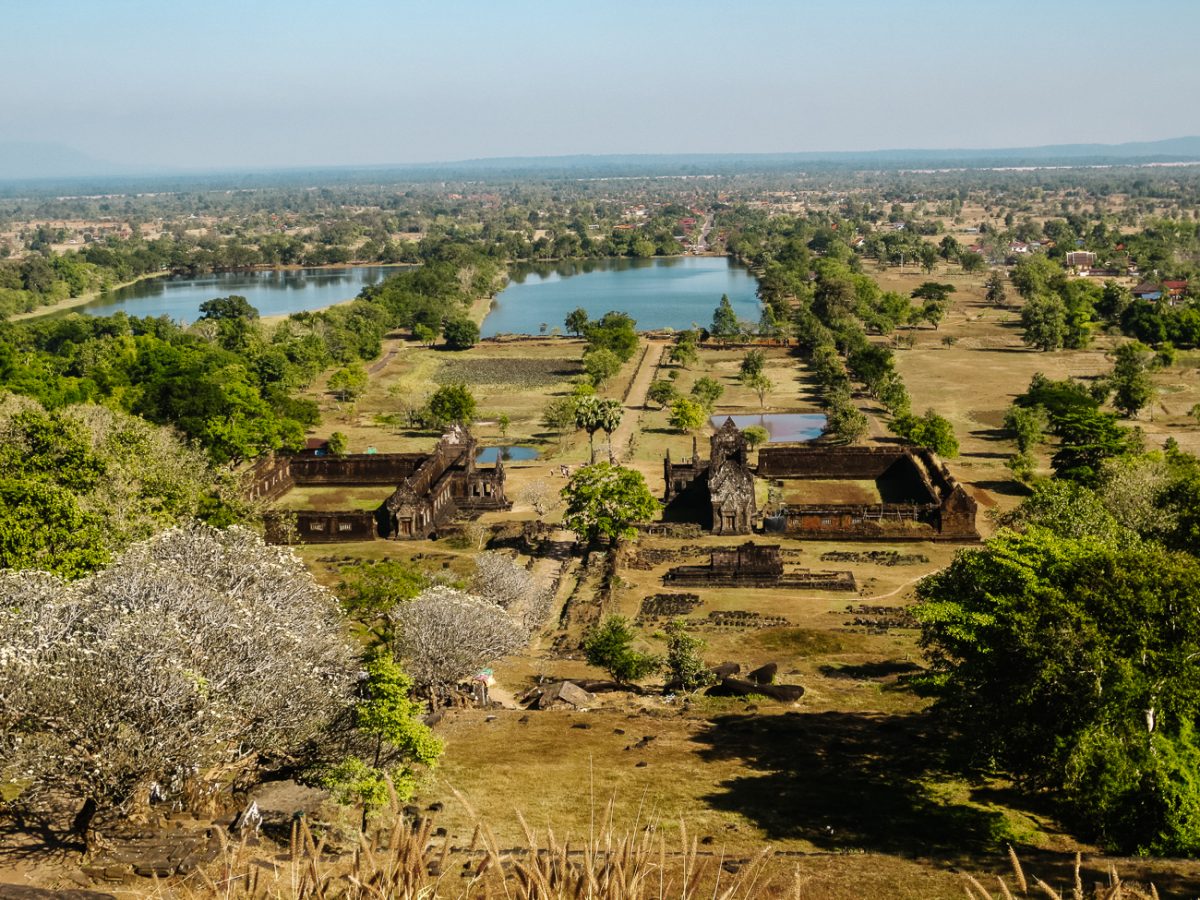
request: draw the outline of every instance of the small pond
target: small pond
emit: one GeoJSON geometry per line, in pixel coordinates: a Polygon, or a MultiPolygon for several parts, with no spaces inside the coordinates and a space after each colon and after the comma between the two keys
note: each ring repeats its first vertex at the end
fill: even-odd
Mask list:
{"type": "Polygon", "coordinates": [[[506,462],[513,461],[524,461],[538,459],[541,453],[534,448],[519,446],[511,446],[509,447],[487,447],[478,449],[475,458],[476,463],[495,463],[498,458],[506,462]]]}
{"type": "Polygon", "coordinates": [[[715,415],[711,417],[710,422],[714,428],[720,428],[727,418],[732,418],[736,426],[741,430],[756,426],[765,428],[769,435],[768,443],[781,443],[810,441],[820,436],[826,427],[827,417],[822,414],[772,413],[768,414],[734,415],[715,415]]]}

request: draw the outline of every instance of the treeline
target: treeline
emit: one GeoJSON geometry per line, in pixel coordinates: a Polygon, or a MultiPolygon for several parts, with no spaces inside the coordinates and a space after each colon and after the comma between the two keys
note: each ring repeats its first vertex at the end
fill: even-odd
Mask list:
{"type": "Polygon", "coordinates": [[[391,277],[356,300],[323,311],[298,313],[272,328],[261,325],[256,311],[240,297],[222,298],[203,304],[201,320],[187,328],[164,317],[139,319],[121,314],[103,318],[74,315],[62,318],[0,324],[0,388],[35,398],[50,410],[78,403],[103,403],[176,428],[203,447],[215,462],[238,461],[275,449],[297,449],[303,444],[305,430],[320,420],[316,404],[296,394],[326,368],[369,360],[379,355],[384,336],[393,329],[427,321],[440,329],[462,318],[473,298],[493,292],[503,270],[499,263],[463,246],[441,250],[446,258],[391,277]]]}

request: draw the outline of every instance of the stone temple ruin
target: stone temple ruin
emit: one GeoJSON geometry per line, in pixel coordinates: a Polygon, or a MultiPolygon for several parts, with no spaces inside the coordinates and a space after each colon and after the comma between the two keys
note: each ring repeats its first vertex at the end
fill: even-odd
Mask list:
{"type": "Polygon", "coordinates": [[[711,549],[709,565],[683,565],[670,568],[663,578],[664,584],[672,586],[735,587],[787,588],[854,591],[858,587],[850,571],[819,571],[801,570],[785,572],[780,545],[747,542],[739,546],[711,549]]]}
{"type": "Polygon", "coordinates": [[[454,426],[442,436],[431,453],[357,454],[339,456],[279,455],[261,462],[253,471],[248,493],[255,499],[278,500],[295,486],[351,486],[396,485],[394,492],[375,510],[271,512],[266,517],[266,538],[274,543],[359,541],[377,538],[412,540],[431,538],[458,516],[512,508],[505,495],[505,471],[499,458],[493,467],[481,467],[475,462],[477,442],[464,427],[454,426]]]}
{"type": "Polygon", "coordinates": [[[900,446],[872,447],[796,444],[767,445],[759,449],[757,468],[748,465],[746,441],[731,418],[711,438],[710,460],[700,460],[693,440],[693,458],[676,463],[668,454],[664,462],[666,517],[679,521],[693,521],[717,534],[751,534],[760,522],[763,532],[806,538],[892,540],[979,541],[975,523],[977,504],[934,453],[926,449],[900,446]],[[773,498],[760,515],[755,495],[755,477],[765,480],[773,498]]]}

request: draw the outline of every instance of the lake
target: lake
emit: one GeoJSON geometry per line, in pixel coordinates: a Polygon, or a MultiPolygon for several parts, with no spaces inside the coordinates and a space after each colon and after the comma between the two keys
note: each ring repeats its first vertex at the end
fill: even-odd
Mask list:
{"type": "Polygon", "coordinates": [[[613,309],[626,312],[636,320],[639,330],[668,328],[681,329],[708,325],[723,293],[728,295],[738,318],[757,323],[760,315],[756,280],[745,268],[724,257],[679,257],[647,259],[608,259],[573,261],[541,266],[527,265],[512,268],[510,284],[497,295],[481,329],[485,338],[503,333],[532,334],[563,328],[566,315],[580,306],[594,319],[613,309]]]}
{"type": "Polygon", "coordinates": [[[354,298],[364,286],[378,282],[407,266],[354,266],[314,269],[265,270],[213,273],[195,277],[172,276],[147,279],[111,292],[87,304],[68,310],[103,317],[121,311],[135,317],[156,317],[164,315],[179,321],[195,322],[200,316],[199,305],[207,300],[234,294],[243,296],[264,316],[284,315],[301,311],[317,309],[354,298]]]}
{"type": "Polygon", "coordinates": [[[519,446],[508,446],[504,447],[491,447],[481,448],[476,451],[475,459],[476,463],[495,463],[499,459],[505,462],[534,460],[540,458],[540,452],[534,448],[519,446]]]}
{"type": "Polygon", "coordinates": [[[710,420],[712,426],[719,429],[727,418],[732,418],[738,429],[743,430],[753,426],[765,427],[769,435],[768,443],[782,443],[810,441],[820,436],[825,429],[827,418],[821,414],[773,413],[768,414],[734,415],[713,415],[710,420]]]}

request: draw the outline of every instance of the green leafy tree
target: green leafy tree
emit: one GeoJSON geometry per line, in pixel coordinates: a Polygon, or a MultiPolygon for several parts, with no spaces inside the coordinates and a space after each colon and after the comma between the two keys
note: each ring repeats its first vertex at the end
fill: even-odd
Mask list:
{"type": "Polygon", "coordinates": [[[559,436],[560,442],[564,439],[567,433],[576,427],[576,400],[570,397],[564,397],[553,400],[545,406],[541,420],[542,425],[559,436]]]}
{"type": "Polygon", "coordinates": [[[1067,337],[1067,309],[1062,299],[1056,294],[1039,293],[1032,296],[1027,299],[1021,310],[1021,323],[1024,330],[1023,339],[1024,343],[1041,351],[1050,351],[1062,348],[1067,337]]]}
{"type": "Polygon", "coordinates": [[[368,373],[361,363],[355,363],[338,369],[330,375],[327,385],[329,390],[335,394],[339,401],[346,402],[355,400],[365,391],[368,384],[368,373]]]}
{"type": "Polygon", "coordinates": [[[606,463],[599,463],[577,469],[561,492],[566,504],[564,526],[577,533],[585,542],[591,543],[602,537],[612,540],[637,535],[632,523],[648,520],[658,512],[660,505],[650,492],[641,473],[634,470],[606,463]]]}
{"type": "Polygon", "coordinates": [[[663,409],[670,405],[678,396],[678,392],[672,381],[665,379],[661,379],[653,381],[647,392],[647,399],[659,405],[663,409]]]}
{"type": "Polygon", "coordinates": [[[966,273],[973,273],[981,271],[986,266],[986,258],[980,253],[968,250],[961,252],[958,256],[958,261],[962,269],[966,273]]]}
{"type": "Polygon", "coordinates": [[[589,324],[590,320],[587,312],[583,307],[578,307],[566,316],[564,324],[567,332],[573,335],[579,336],[584,334],[589,324]]]}
{"type": "Polygon", "coordinates": [[[593,395],[581,397],[575,404],[575,425],[588,433],[589,441],[590,463],[595,464],[594,433],[602,429],[609,437],[620,423],[624,411],[619,400],[608,398],[600,398],[593,395]]]}
{"type": "Polygon", "coordinates": [[[414,339],[424,346],[432,346],[436,340],[437,334],[433,327],[423,323],[415,323],[412,329],[412,334],[414,339]]]}
{"type": "Polygon", "coordinates": [[[1069,539],[1033,526],[1023,533],[1002,532],[981,550],[961,552],[948,568],[920,582],[915,612],[922,625],[922,642],[932,669],[924,685],[937,696],[937,707],[970,739],[966,748],[980,763],[997,765],[1033,787],[1050,791],[1066,812],[1112,849],[1128,853],[1195,855],[1200,847],[1200,756],[1195,726],[1200,715],[1200,685],[1195,676],[1195,661],[1200,655],[1200,608],[1192,601],[1200,589],[1200,565],[1195,558],[1146,543],[1105,544],[1092,539],[1069,539]]]}
{"type": "Polygon", "coordinates": [[[1002,271],[998,269],[993,269],[985,282],[985,301],[991,305],[999,307],[1006,305],[1007,300],[1006,279],[1002,271]]]}
{"type": "Polygon", "coordinates": [[[959,448],[951,423],[930,408],[923,416],[917,417],[910,414],[895,417],[889,425],[890,429],[896,434],[917,445],[931,450],[941,456],[947,458],[957,456],[959,448]]]}
{"type": "Polygon", "coordinates": [[[431,420],[440,427],[449,424],[469,425],[477,416],[477,401],[465,383],[458,382],[444,385],[437,390],[431,397],[428,404],[428,410],[431,420]]]}
{"type": "Polygon", "coordinates": [[[714,337],[724,339],[735,337],[740,333],[741,329],[728,295],[723,294],[718,307],[714,312],[713,319],[709,330],[714,337]]]}
{"type": "Polygon", "coordinates": [[[638,348],[638,338],[636,330],[636,322],[628,315],[622,312],[610,311],[596,321],[589,323],[584,330],[584,336],[590,352],[600,349],[607,349],[614,353],[623,364],[632,358],[638,348]]]}
{"type": "Polygon", "coordinates": [[[742,433],[748,447],[753,450],[769,441],[770,435],[767,429],[761,426],[754,425],[744,429],[742,433]]]}
{"type": "Polygon", "coordinates": [[[1137,341],[1130,341],[1119,346],[1114,353],[1114,368],[1109,378],[1109,382],[1114,391],[1113,406],[1126,417],[1134,417],[1151,401],[1154,391],[1153,383],[1149,374],[1149,367],[1153,358],[1153,353],[1149,348],[1137,341]]]}
{"type": "Polygon", "coordinates": [[[863,437],[869,429],[869,423],[866,416],[850,402],[842,402],[829,407],[827,414],[827,421],[826,428],[829,434],[846,443],[855,443],[863,437]]]}
{"type": "Polygon", "coordinates": [[[330,454],[337,457],[345,456],[347,449],[347,438],[344,433],[335,431],[330,436],[328,443],[328,449],[330,454]]]}
{"type": "Polygon", "coordinates": [[[773,383],[769,377],[762,373],[748,378],[746,384],[758,397],[760,401],[760,408],[765,408],[765,401],[774,388],[773,383]]]}
{"type": "Polygon", "coordinates": [[[739,378],[745,380],[764,373],[766,359],[763,350],[752,349],[747,352],[741,361],[739,367],[739,378]]]}
{"type": "Polygon", "coordinates": [[[1139,452],[1143,447],[1140,433],[1120,425],[1114,414],[1088,409],[1082,409],[1053,416],[1052,426],[1061,443],[1050,461],[1057,477],[1076,481],[1087,486],[1093,486],[1099,482],[1101,467],[1105,460],[1117,458],[1139,452]]]}
{"type": "Polygon", "coordinates": [[[697,333],[691,329],[679,333],[669,353],[669,358],[672,363],[686,369],[697,363],[699,358],[697,346],[697,333]]]}
{"type": "Polygon", "coordinates": [[[599,348],[583,354],[583,366],[585,374],[589,377],[595,386],[600,387],[619,373],[622,363],[615,353],[605,348],[599,348]]]}
{"type": "Polygon", "coordinates": [[[1019,454],[1027,454],[1044,441],[1047,424],[1046,411],[1039,406],[1025,407],[1013,404],[1006,412],[1003,427],[1014,437],[1019,454]]]}
{"type": "Polygon", "coordinates": [[[402,802],[411,799],[417,787],[417,767],[433,769],[445,746],[422,721],[425,705],[411,698],[413,682],[388,652],[381,652],[368,659],[363,696],[355,708],[355,722],[358,733],[370,745],[371,755],[369,762],[352,755],[325,771],[322,780],[340,802],[358,804],[362,810],[361,829],[366,830],[370,814],[388,805],[393,794],[402,802]]]}
{"type": "Polygon", "coordinates": [[[432,584],[429,577],[406,561],[385,558],[371,565],[359,564],[342,570],[342,579],[338,586],[338,595],[347,614],[374,632],[381,643],[389,644],[393,639],[389,614],[398,603],[413,599],[432,584]]]}
{"type": "Polygon", "coordinates": [[[671,410],[668,420],[671,427],[682,433],[686,433],[698,431],[703,427],[708,417],[707,409],[697,401],[684,397],[679,397],[671,403],[671,410]]]}
{"type": "Polygon", "coordinates": [[[464,316],[457,316],[447,320],[442,328],[447,348],[453,350],[464,350],[472,347],[480,340],[480,330],[478,325],[472,320],[464,316]]]}
{"type": "Polygon", "coordinates": [[[663,667],[667,677],[668,687],[687,692],[693,692],[713,684],[716,679],[714,672],[705,664],[701,655],[706,645],[705,641],[688,633],[685,624],[680,620],[673,620],[664,628],[667,650],[663,667]]]}
{"type": "Polygon", "coordinates": [[[710,412],[724,392],[724,386],[717,380],[708,376],[703,376],[695,381],[690,392],[693,398],[710,412]]]}
{"type": "Polygon", "coordinates": [[[610,615],[585,635],[582,645],[588,664],[606,670],[614,680],[621,684],[632,684],[659,670],[662,665],[662,657],[636,650],[633,646],[637,636],[628,620],[624,616],[610,615]]]}

